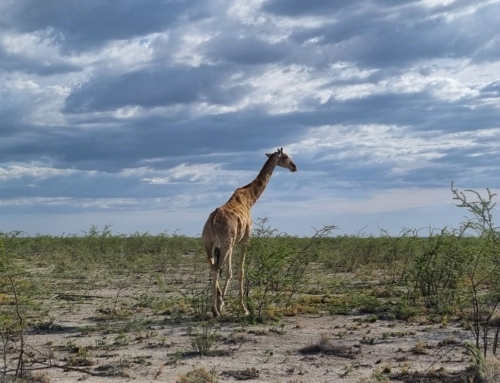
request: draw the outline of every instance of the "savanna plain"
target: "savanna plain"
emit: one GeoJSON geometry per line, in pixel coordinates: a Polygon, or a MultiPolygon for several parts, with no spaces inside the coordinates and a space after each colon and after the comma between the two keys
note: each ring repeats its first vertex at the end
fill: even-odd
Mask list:
{"type": "MultiPolygon", "coordinates": [[[[209,268],[199,239],[176,233],[139,233],[123,235],[112,231],[112,226],[91,227],[81,235],[28,236],[21,232],[0,233],[0,382],[157,382],[204,383],[241,381],[283,383],[320,382],[471,382],[500,382],[500,362],[497,358],[500,332],[500,229],[494,225],[495,195],[488,191],[458,190],[451,187],[451,198],[467,218],[459,227],[436,229],[406,228],[397,235],[390,235],[382,229],[377,236],[364,235],[338,236],[333,225],[318,228],[312,237],[291,236],[274,229],[268,219],[257,220],[246,258],[244,295],[250,314],[242,316],[237,303],[237,281],[232,281],[221,318],[212,319],[209,268]]],[[[233,265],[237,264],[238,252],[236,248],[233,265]]]]}

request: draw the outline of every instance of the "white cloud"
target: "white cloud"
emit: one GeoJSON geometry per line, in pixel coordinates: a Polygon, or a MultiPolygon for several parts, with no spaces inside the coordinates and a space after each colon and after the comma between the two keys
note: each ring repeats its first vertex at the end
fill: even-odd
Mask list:
{"type": "Polygon", "coordinates": [[[322,89],[323,85],[327,84],[331,80],[328,78],[318,78],[312,75],[306,67],[295,65],[284,67],[276,65],[271,65],[263,72],[246,80],[254,87],[254,92],[246,98],[242,106],[246,107],[257,104],[265,105],[272,114],[283,114],[295,111],[306,109],[300,105],[303,100],[310,97],[316,98],[324,102],[330,97],[332,91],[328,89],[322,89]]]}
{"type": "Polygon", "coordinates": [[[453,3],[457,0],[423,0],[421,1],[422,5],[429,7],[440,7],[448,5],[453,3]]]}
{"type": "Polygon", "coordinates": [[[259,10],[260,7],[264,0],[237,0],[231,2],[231,5],[227,9],[227,14],[229,18],[237,19],[245,25],[261,25],[266,22],[266,18],[259,10]]]}
{"type": "Polygon", "coordinates": [[[73,175],[78,171],[71,169],[57,169],[48,167],[40,166],[25,166],[13,165],[6,167],[0,167],[0,180],[19,179],[23,177],[30,177],[38,179],[43,179],[52,177],[63,176],[73,175]]]}
{"type": "Polygon", "coordinates": [[[109,42],[100,52],[98,55],[106,60],[106,65],[112,65],[113,70],[122,70],[129,71],[139,67],[151,61],[154,56],[154,50],[150,43],[153,40],[157,38],[161,34],[155,33],[148,36],[143,36],[139,38],[135,38],[130,40],[122,40],[109,42]]]}
{"type": "Polygon", "coordinates": [[[5,83],[5,87],[11,91],[17,92],[18,91],[24,91],[28,92],[37,93],[40,91],[40,86],[33,81],[34,80],[29,79],[24,76],[18,77],[8,79],[5,83]]]}
{"type": "Polygon", "coordinates": [[[163,185],[180,183],[199,184],[209,184],[213,185],[217,184],[236,185],[242,180],[250,176],[250,172],[240,171],[229,171],[222,169],[222,164],[205,163],[207,164],[190,164],[183,163],[170,169],[166,170],[153,170],[149,168],[140,168],[136,171],[132,170],[128,170],[125,174],[140,174],[144,182],[156,185],[163,185]]]}
{"type": "Polygon", "coordinates": [[[405,173],[431,165],[429,161],[437,159],[443,156],[445,151],[458,148],[467,149],[475,149],[481,152],[489,151],[500,152],[500,143],[496,140],[476,142],[481,137],[494,137],[500,135],[500,128],[483,129],[472,132],[449,133],[445,132],[412,132],[409,127],[386,126],[380,125],[359,125],[357,126],[325,126],[310,129],[304,136],[304,138],[296,143],[289,145],[291,152],[299,152],[313,157],[319,154],[322,161],[335,160],[348,162],[361,160],[367,164],[371,162],[388,163],[388,169],[395,173],[405,173]]]}

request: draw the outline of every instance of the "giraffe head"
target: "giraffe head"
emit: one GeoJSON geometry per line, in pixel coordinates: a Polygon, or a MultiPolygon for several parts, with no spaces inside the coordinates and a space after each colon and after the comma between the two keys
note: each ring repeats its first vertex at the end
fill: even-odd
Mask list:
{"type": "Polygon", "coordinates": [[[272,156],[276,156],[277,160],[276,165],[290,170],[292,172],[298,171],[296,166],[292,160],[287,154],[283,152],[283,148],[279,149],[278,147],[277,152],[271,154],[267,153],[266,154],[267,157],[271,158],[272,156]]]}

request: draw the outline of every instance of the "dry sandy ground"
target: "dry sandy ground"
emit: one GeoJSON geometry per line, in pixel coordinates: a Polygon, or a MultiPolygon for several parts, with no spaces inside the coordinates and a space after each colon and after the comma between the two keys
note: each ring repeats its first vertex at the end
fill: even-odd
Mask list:
{"type": "Polygon", "coordinates": [[[174,323],[165,317],[155,318],[154,324],[136,331],[130,330],[121,335],[116,333],[82,334],[79,327],[97,323],[91,320],[91,312],[96,312],[90,303],[87,311],[82,309],[77,313],[64,313],[55,318],[58,330],[39,330],[27,336],[27,344],[35,357],[50,356],[55,363],[62,366],[72,361],[73,368],[85,369],[91,373],[69,371],[55,367],[35,372],[50,382],[158,382],[177,382],[179,376],[199,367],[217,372],[219,382],[232,382],[236,381],[297,383],[302,382],[358,382],[363,378],[389,371],[393,374],[403,371],[462,371],[471,361],[463,348],[449,346],[453,343],[471,339],[470,334],[457,324],[444,325],[427,323],[423,318],[409,322],[377,320],[371,323],[369,316],[303,315],[284,319],[278,326],[268,325],[255,325],[243,327],[239,324],[220,322],[212,355],[200,357],[192,352],[189,323],[174,323]],[[322,341],[323,348],[317,346],[322,341]]]}

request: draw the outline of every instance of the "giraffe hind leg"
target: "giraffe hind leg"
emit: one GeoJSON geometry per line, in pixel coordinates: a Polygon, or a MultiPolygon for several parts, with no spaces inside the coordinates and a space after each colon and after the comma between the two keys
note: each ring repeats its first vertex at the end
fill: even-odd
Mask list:
{"type": "Polygon", "coordinates": [[[224,287],[222,291],[222,305],[224,304],[224,300],[229,286],[229,284],[232,278],[232,248],[230,248],[225,258],[225,262],[227,258],[226,280],[225,278],[225,280],[224,287]]]}
{"type": "Polygon", "coordinates": [[[213,266],[211,271],[212,277],[212,312],[214,317],[216,317],[220,316],[221,307],[220,303],[221,295],[222,294],[220,289],[219,282],[219,272],[217,269],[217,265],[213,266]]]}
{"type": "Polygon", "coordinates": [[[221,289],[220,282],[221,270],[223,265],[226,261],[228,257],[228,252],[226,248],[222,248],[216,247],[213,253],[213,263],[211,268],[212,284],[213,282],[212,291],[212,311],[215,318],[221,315],[221,310],[224,304],[225,289],[221,289]]]}

